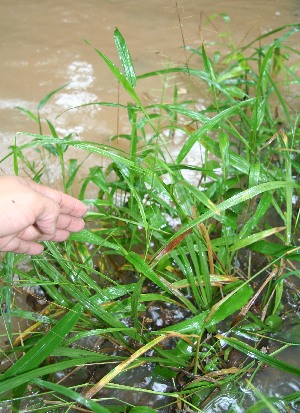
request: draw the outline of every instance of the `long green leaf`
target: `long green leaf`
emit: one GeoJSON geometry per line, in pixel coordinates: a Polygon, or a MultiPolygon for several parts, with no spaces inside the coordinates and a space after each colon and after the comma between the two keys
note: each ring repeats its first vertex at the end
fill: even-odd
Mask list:
{"type": "Polygon", "coordinates": [[[83,308],[78,304],[72,308],[43,338],[39,340],[37,344],[8,369],[4,374],[0,376],[1,381],[17,374],[24,373],[35,368],[40,365],[63,340],[70,331],[80,316],[83,308]]]}
{"type": "Polygon", "coordinates": [[[186,187],[190,193],[194,195],[194,197],[204,205],[215,214],[219,215],[220,213],[217,206],[205,195],[205,192],[200,190],[193,185],[190,184],[184,181],[179,182],[177,183],[183,187],[186,187]]]}
{"type": "MultiPolygon", "coordinates": [[[[92,232],[87,229],[83,229],[83,230],[77,233],[73,233],[70,237],[70,241],[75,241],[84,243],[88,243],[107,248],[117,251],[122,251],[122,248],[118,245],[108,241],[107,240],[92,232]]],[[[89,215],[87,214],[87,219],[89,215]]]]}
{"type": "MultiPolygon", "coordinates": [[[[270,191],[276,189],[288,187],[295,187],[300,188],[300,186],[295,183],[291,182],[279,181],[274,181],[272,182],[264,183],[248,189],[237,194],[217,205],[216,206],[219,211],[222,212],[240,203],[248,200],[266,191],[270,191]]],[[[212,211],[207,211],[199,217],[183,227],[169,239],[167,243],[160,248],[156,255],[159,256],[160,252],[170,243],[179,236],[200,223],[214,216],[217,220],[219,215],[215,215],[212,211]]]]}
{"type": "Polygon", "coordinates": [[[48,389],[64,396],[86,407],[95,413],[111,413],[111,411],[102,406],[96,402],[89,400],[85,398],[79,393],[73,390],[58,384],[47,381],[40,379],[34,379],[34,383],[41,387],[48,389]]]}
{"type": "Polygon", "coordinates": [[[239,234],[240,239],[244,238],[246,236],[251,232],[264,216],[270,206],[273,197],[271,192],[265,192],[262,196],[258,205],[253,215],[243,226],[239,234]]]}
{"type": "Polygon", "coordinates": [[[66,87],[69,84],[65,84],[63,85],[51,92],[41,99],[41,100],[38,105],[38,110],[41,110],[45,105],[51,97],[59,91],[66,87]]]}
{"type": "Polygon", "coordinates": [[[38,121],[39,121],[37,116],[31,111],[22,107],[21,107],[18,106],[14,108],[17,109],[24,113],[25,114],[31,119],[38,123],[38,121]]]}
{"type": "Polygon", "coordinates": [[[185,73],[189,76],[194,76],[199,78],[205,82],[210,86],[215,88],[228,98],[229,102],[234,104],[235,100],[232,97],[222,85],[216,81],[215,81],[204,71],[197,69],[189,68],[191,67],[178,67],[158,70],[156,71],[145,73],[141,75],[137,76],[138,81],[140,79],[161,75],[166,75],[174,73],[185,73]]]}
{"type": "Polygon", "coordinates": [[[239,240],[232,245],[229,249],[229,251],[235,251],[239,249],[244,248],[252,244],[268,237],[278,232],[282,231],[286,228],[284,227],[277,227],[262,231],[261,231],[245,238],[239,240]]]}
{"type": "MultiPolygon", "coordinates": [[[[102,58],[110,70],[117,80],[118,80],[125,90],[134,100],[138,105],[141,109],[143,107],[140,100],[135,91],[132,85],[125,75],[121,73],[121,72],[117,66],[105,55],[100,51],[99,50],[94,48],[95,52],[102,58]]],[[[89,42],[86,41],[87,44],[90,45],[89,42]]]]}
{"type": "Polygon", "coordinates": [[[124,39],[117,27],[114,32],[114,38],[119,57],[120,59],[127,79],[133,88],[136,86],[136,77],[131,57],[128,48],[124,39]]]}
{"type": "Polygon", "coordinates": [[[260,43],[261,40],[267,37],[269,37],[288,28],[292,28],[293,29],[284,34],[285,35],[281,37],[276,39],[277,42],[283,40],[283,37],[285,38],[292,35],[296,33],[300,30],[300,24],[298,23],[291,23],[293,24],[289,24],[282,26],[281,26],[264,34],[259,36],[241,48],[241,52],[242,52],[247,49],[255,43],[260,43]]]}
{"type": "Polygon", "coordinates": [[[227,295],[213,306],[206,320],[206,325],[210,326],[214,325],[223,320],[242,308],[250,299],[253,294],[253,289],[248,285],[246,284],[241,287],[227,295]]]}
{"type": "MultiPolygon", "coordinates": [[[[229,150],[229,160],[228,162],[230,166],[231,167],[243,173],[248,175],[249,174],[250,166],[249,162],[243,156],[239,155],[235,152],[229,150]]],[[[210,152],[219,158],[221,158],[221,154],[219,146],[217,142],[205,135],[200,138],[199,143],[210,152]]]]}
{"type": "Polygon", "coordinates": [[[148,108],[157,108],[164,109],[167,111],[176,112],[174,113],[179,113],[185,116],[189,119],[196,120],[204,123],[209,121],[210,119],[206,116],[201,113],[192,110],[183,105],[177,104],[179,105],[166,104],[162,104],[160,105],[155,105],[147,107],[148,108]]]}
{"type": "MultiPolygon", "coordinates": [[[[277,403],[275,402],[288,404],[292,403],[296,403],[300,401],[300,391],[298,391],[284,397],[268,397],[268,400],[273,403],[277,403]]],[[[261,400],[257,402],[252,406],[250,407],[243,413],[258,413],[262,412],[265,407],[265,405],[264,401],[261,400]]]]}
{"type": "MultiPolygon", "coordinates": [[[[111,326],[117,328],[124,328],[125,325],[115,316],[106,310],[99,304],[97,299],[97,295],[93,297],[84,290],[78,288],[74,288],[74,284],[66,281],[63,275],[46,260],[42,258],[38,257],[34,261],[48,277],[60,285],[62,289],[72,296],[78,302],[95,316],[111,326]]],[[[55,249],[49,242],[48,247],[55,254],[55,249]]],[[[136,337],[133,330],[127,334],[132,337],[136,337]]],[[[56,261],[59,263],[61,261],[56,261]]]]}
{"type": "Polygon", "coordinates": [[[275,243],[264,241],[259,241],[249,246],[250,249],[266,256],[270,256],[276,258],[278,258],[284,256],[289,259],[292,260],[300,261],[300,247],[295,245],[289,246],[277,243],[275,243]]]}
{"type": "Polygon", "coordinates": [[[79,366],[83,366],[91,363],[95,363],[95,358],[93,357],[89,358],[85,356],[78,359],[74,359],[56,363],[34,369],[26,372],[22,374],[19,374],[13,377],[8,378],[0,382],[0,395],[16,387],[20,386],[25,383],[28,383],[38,377],[42,377],[48,374],[50,374],[79,366]]]}
{"type": "Polygon", "coordinates": [[[300,377],[300,370],[296,367],[279,360],[272,356],[264,353],[234,338],[226,337],[218,333],[217,338],[223,341],[227,344],[251,357],[256,359],[261,362],[269,365],[275,368],[300,377]]]}
{"type": "Polygon", "coordinates": [[[177,163],[181,163],[188,154],[196,142],[204,135],[211,130],[220,123],[224,121],[231,116],[235,114],[239,113],[241,107],[255,103],[255,98],[253,98],[236,104],[224,110],[205,123],[202,127],[192,134],[187,141],[183,146],[177,158],[177,163]]]}
{"type": "Polygon", "coordinates": [[[192,334],[201,335],[201,333],[206,326],[205,321],[208,315],[208,311],[204,311],[199,314],[195,316],[188,319],[167,327],[163,328],[164,329],[159,330],[159,334],[167,332],[174,332],[182,334],[192,334]]]}
{"type": "MultiPolygon", "coordinates": [[[[69,146],[76,147],[85,151],[98,154],[107,158],[128,166],[134,169],[143,175],[146,170],[139,166],[127,158],[126,154],[114,148],[93,142],[86,141],[82,142],[69,139],[64,139],[64,143],[69,146]]],[[[30,137],[34,139],[30,142],[25,144],[18,147],[18,151],[22,151],[29,148],[51,144],[55,145],[57,144],[61,144],[61,140],[54,137],[37,134],[27,133],[17,133],[17,135],[22,135],[30,137]]],[[[0,160],[1,163],[3,161],[14,153],[12,152],[0,160]]]]}
{"type": "Polygon", "coordinates": [[[154,270],[150,267],[148,263],[143,260],[137,253],[132,251],[126,255],[126,259],[143,275],[165,291],[169,292],[174,295],[189,309],[194,313],[197,313],[197,310],[191,302],[179,291],[175,288],[166,280],[156,274],[154,270]]]}

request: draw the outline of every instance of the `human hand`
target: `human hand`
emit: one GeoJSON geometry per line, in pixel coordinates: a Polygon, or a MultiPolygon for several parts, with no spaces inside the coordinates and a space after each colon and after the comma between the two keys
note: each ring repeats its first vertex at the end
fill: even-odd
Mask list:
{"type": "Polygon", "coordinates": [[[84,222],[82,218],[88,209],[82,202],[70,196],[46,186],[35,183],[34,181],[14,176],[0,176],[0,251],[9,251],[17,253],[24,253],[32,255],[40,254],[43,250],[43,246],[36,241],[63,241],[67,239],[71,232],[77,232],[84,228],[84,222]]]}

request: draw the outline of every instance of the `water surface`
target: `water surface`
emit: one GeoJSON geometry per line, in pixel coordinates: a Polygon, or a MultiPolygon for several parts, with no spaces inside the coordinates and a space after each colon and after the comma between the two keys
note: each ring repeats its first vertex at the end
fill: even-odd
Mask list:
{"type": "MultiPolygon", "coordinates": [[[[107,143],[111,136],[128,131],[125,112],[110,108],[91,107],[66,113],[57,120],[56,116],[67,108],[92,101],[127,102],[129,97],[117,88],[117,83],[101,59],[82,39],[86,39],[118,64],[113,38],[114,27],[118,27],[128,43],[137,74],[169,66],[184,64],[186,60],[183,44],[199,48],[202,41],[220,41],[240,45],[281,25],[297,22],[300,12],[300,5],[298,0],[254,0],[250,1],[226,0],[184,0],[180,1],[150,0],[42,0],[2,0],[0,5],[1,19],[0,31],[1,41],[0,77],[1,81],[0,104],[0,139],[3,155],[11,144],[17,131],[38,132],[35,124],[14,108],[20,106],[35,111],[39,99],[67,82],[68,86],[52,98],[42,111],[42,115],[54,123],[60,135],[64,136],[71,131],[81,139],[107,143]],[[226,25],[221,17],[208,21],[209,17],[218,13],[230,15],[231,23],[226,25]]],[[[161,98],[162,82],[159,78],[139,81],[138,92],[144,103],[157,101],[161,98]]],[[[11,161],[1,165],[5,172],[11,171],[11,161]]],[[[184,86],[179,90],[183,95],[186,91],[184,86]]],[[[53,170],[51,176],[58,178],[53,170]]],[[[201,89],[196,92],[201,97],[201,89]]]]}

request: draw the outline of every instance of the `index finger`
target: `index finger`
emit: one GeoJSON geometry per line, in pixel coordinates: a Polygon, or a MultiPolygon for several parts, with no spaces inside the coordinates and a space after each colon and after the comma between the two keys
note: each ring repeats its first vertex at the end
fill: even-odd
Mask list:
{"type": "Polygon", "coordinates": [[[80,218],[84,216],[87,211],[87,206],[83,203],[77,199],[73,197],[62,192],[58,191],[54,189],[31,181],[30,184],[35,190],[57,202],[60,206],[60,211],[62,214],[71,215],[75,217],[79,217],[80,218]]]}

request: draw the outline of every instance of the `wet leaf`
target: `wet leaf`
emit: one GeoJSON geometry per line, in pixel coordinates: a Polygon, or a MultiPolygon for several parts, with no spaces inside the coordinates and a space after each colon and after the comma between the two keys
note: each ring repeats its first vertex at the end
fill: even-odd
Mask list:
{"type": "Polygon", "coordinates": [[[68,85],[68,83],[61,86],[53,91],[49,93],[44,97],[41,100],[38,105],[38,110],[41,110],[52,96],[64,88],[68,85]]]}
{"type": "Polygon", "coordinates": [[[229,141],[228,134],[223,132],[224,131],[220,131],[218,135],[218,138],[220,151],[222,163],[223,176],[225,177],[226,176],[226,172],[230,164],[229,163],[229,141]]]}
{"type": "Polygon", "coordinates": [[[60,394],[69,399],[73,400],[77,403],[86,407],[95,413],[111,413],[111,411],[102,406],[97,402],[84,398],[80,393],[73,390],[64,386],[51,382],[40,379],[35,379],[34,383],[39,386],[50,390],[56,393],[60,394]]]}
{"type": "Polygon", "coordinates": [[[43,337],[38,342],[35,346],[13,364],[5,373],[0,376],[0,381],[31,370],[40,365],[63,340],[68,333],[69,333],[80,316],[83,308],[78,304],[77,304],[43,337]]]}
{"type": "MultiPolygon", "coordinates": [[[[299,188],[299,185],[291,182],[279,181],[264,183],[248,189],[237,194],[217,205],[216,205],[219,211],[222,212],[230,208],[235,205],[248,200],[256,196],[261,193],[279,188],[291,187],[295,187],[299,188]]],[[[217,220],[219,215],[214,215],[213,211],[208,211],[203,214],[199,217],[194,220],[190,223],[186,225],[173,236],[168,242],[169,244],[180,235],[184,234],[187,231],[202,222],[214,216],[217,220]]],[[[163,246],[160,251],[164,249],[167,246],[163,246]]]]}
{"type": "MultiPolygon", "coordinates": [[[[214,79],[207,71],[197,69],[190,67],[176,67],[165,69],[158,70],[142,74],[136,77],[138,79],[142,79],[155,76],[161,75],[165,76],[174,73],[184,73],[190,76],[194,76],[200,79],[212,88],[214,89],[228,99],[228,102],[233,105],[237,102],[233,97],[234,93],[239,95],[242,98],[246,97],[244,92],[242,95],[242,91],[238,92],[236,88],[232,96],[230,87],[226,84],[219,82],[218,79],[214,79]]],[[[202,53],[198,49],[196,54],[202,57],[202,53]]],[[[188,47],[186,48],[191,50],[195,53],[196,49],[192,49],[188,47]]],[[[199,117],[204,115],[200,113],[199,117]]],[[[183,106],[182,104],[177,106],[183,106]]]]}
{"type": "Polygon", "coordinates": [[[249,181],[248,186],[251,187],[252,187],[259,184],[261,180],[261,167],[260,163],[255,163],[250,165],[249,177],[249,181]]]}
{"type": "Polygon", "coordinates": [[[191,135],[183,146],[177,158],[176,162],[180,164],[188,154],[194,145],[202,136],[206,134],[210,131],[221,122],[223,122],[227,119],[235,114],[238,114],[240,110],[243,106],[250,105],[254,103],[255,99],[248,99],[248,100],[238,103],[234,105],[229,108],[224,110],[212,118],[208,121],[198,130],[191,135]]]}
{"type": "MultiPolygon", "coordinates": [[[[111,249],[116,251],[120,251],[121,247],[118,245],[114,243],[110,242],[98,235],[92,232],[87,229],[83,229],[83,230],[77,233],[72,233],[69,239],[71,241],[83,242],[96,245],[100,247],[103,247],[111,249]]],[[[87,216],[88,218],[88,213],[87,216]]]]}
{"type": "Polygon", "coordinates": [[[164,109],[169,112],[170,111],[175,113],[179,113],[185,116],[189,119],[195,120],[204,123],[210,120],[209,119],[209,118],[200,112],[191,110],[192,109],[188,108],[184,105],[160,104],[162,105],[157,105],[158,108],[164,109]]]}
{"type": "Polygon", "coordinates": [[[282,231],[285,230],[285,227],[277,227],[267,230],[265,230],[242,239],[241,239],[233,244],[229,249],[229,251],[234,251],[247,247],[252,244],[258,241],[266,238],[274,234],[282,231]]]}
{"type": "Polygon", "coordinates": [[[292,260],[300,261],[300,247],[298,246],[288,246],[277,243],[275,243],[264,241],[259,241],[248,247],[252,250],[267,256],[271,256],[275,258],[285,257],[292,260]]]}
{"type": "MultiPolygon", "coordinates": [[[[74,288],[74,284],[71,282],[66,282],[63,274],[58,269],[54,267],[46,260],[40,257],[36,257],[34,262],[36,267],[41,269],[44,275],[46,275],[57,284],[59,284],[63,292],[71,296],[95,317],[96,317],[112,327],[123,329],[125,326],[115,315],[105,310],[100,304],[99,306],[97,295],[92,297],[90,291],[86,288],[74,288]]],[[[68,263],[63,258],[53,244],[47,243],[48,248],[56,260],[56,265],[60,266],[64,273],[72,274],[72,267],[70,268],[68,263]]],[[[135,339],[136,335],[133,330],[127,334],[135,339]]]]}
{"type": "Polygon", "coordinates": [[[163,257],[175,249],[191,232],[191,230],[187,230],[187,231],[172,239],[172,241],[168,244],[156,254],[153,258],[151,262],[151,266],[154,267],[157,262],[163,257]]]}
{"type": "Polygon", "coordinates": [[[225,337],[219,333],[216,337],[232,347],[244,353],[248,356],[257,360],[263,363],[271,366],[275,368],[300,377],[300,369],[284,362],[279,360],[272,356],[264,353],[234,338],[225,337]]]}
{"type": "Polygon", "coordinates": [[[206,326],[206,318],[208,314],[208,311],[204,311],[199,314],[186,320],[182,321],[171,326],[169,326],[160,330],[159,333],[171,332],[183,334],[190,334],[201,335],[202,332],[206,326]]]}
{"type": "Polygon", "coordinates": [[[121,61],[127,80],[128,80],[132,87],[136,87],[136,77],[130,54],[128,48],[124,39],[122,35],[118,29],[116,28],[114,32],[114,38],[119,57],[121,61]]]}
{"type": "Polygon", "coordinates": [[[139,309],[140,298],[142,291],[143,284],[146,278],[142,277],[137,282],[131,297],[131,313],[133,321],[134,328],[138,331],[140,326],[139,319],[139,314],[138,307],[139,309]]]}
{"type": "Polygon", "coordinates": [[[178,290],[174,288],[172,284],[163,278],[157,275],[154,270],[150,267],[148,263],[143,260],[139,255],[132,251],[124,257],[132,264],[134,268],[144,276],[149,279],[155,284],[164,290],[164,291],[169,292],[177,297],[188,309],[194,313],[197,313],[197,310],[191,302],[178,290]]]}
{"type": "Polygon", "coordinates": [[[25,114],[31,119],[38,123],[39,121],[38,117],[31,111],[22,107],[17,106],[16,109],[17,109],[25,114]]]}
{"type": "Polygon", "coordinates": [[[107,374],[97,383],[94,386],[84,393],[84,397],[90,399],[96,394],[107,384],[115,377],[142,355],[152,348],[165,339],[165,336],[159,336],[149,342],[144,346],[138,350],[127,359],[120,364],[114,368],[107,374]]]}
{"type": "MultiPolygon", "coordinates": [[[[100,51],[94,48],[95,52],[102,58],[112,73],[115,77],[120,83],[128,94],[133,98],[140,108],[142,108],[142,106],[141,102],[134,89],[132,85],[125,75],[121,73],[121,72],[117,66],[105,55],[100,51]]],[[[85,43],[89,44],[87,41],[85,43]]]]}
{"type": "MultiPolygon", "coordinates": [[[[245,159],[245,157],[239,155],[233,151],[229,149],[229,163],[231,167],[247,175],[248,175],[250,166],[249,162],[245,159]]],[[[206,136],[201,137],[199,141],[200,144],[204,146],[207,150],[216,156],[216,157],[221,158],[221,154],[220,149],[218,143],[213,140],[209,136],[205,135],[206,136]]]]}
{"type": "Polygon", "coordinates": [[[278,331],[282,325],[282,318],[277,315],[278,314],[272,314],[266,318],[265,323],[272,331],[278,331]]]}
{"type": "Polygon", "coordinates": [[[212,326],[223,320],[242,308],[249,300],[253,294],[253,289],[248,285],[246,284],[233,291],[226,296],[218,302],[212,307],[208,316],[207,315],[206,324],[208,326],[212,326]]]}
{"type": "Polygon", "coordinates": [[[11,378],[8,378],[2,381],[0,387],[0,395],[14,388],[22,385],[26,383],[29,383],[37,377],[41,377],[67,369],[72,368],[94,362],[94,357],[92,358],[83,357],[78,359],[73,359],[61,362],[58,362],[45,366],[30,370],[24,373],[19,374],[11,378]]]}
{"type": "Polygon", "coordinates": [[[179,185],[183,186],[188,189],[189,193],[194,195],[194,196],[199,202],[205,206],[210,210],[214,212],[214,214],[220,215],[220,211],[219,211],[217,206],[206,196],[204,191],[202,191],[194,186],[195,185],[192,185],[187,182],[183,181],[184,182],[178,182],[178,186],[179,185]]]}
{"type": "MultiPolygon", "coordinates": [[[[143,174],[144,170],[136,165],[131,161],[121,152],[116,149],[117,148],[108,147],[104,145],[93,142],[86,141],[82,142],[70,139],[65,139],[64,141],[66,145],[77,147],[88,152],[96,153],[100,155],[119,162],[131,167],[139,171],[143,174]]],[[[34,139],[30,142],[20,146],[18,149],[22,151],[27,148],[42,146],[48,144],[61,144],[60,139],[50,136],[41,135],[37,134],[25,133],[16,133],[19,135],[29,136],[34,139]]]]}
{"type": "Polygon", "coordinates": [[[271,192],[265,192],[262,196],[256,209],[254,213],[250,219],[246,221],[241,230],[239,234],[239,238],[241,239],[243,238],[251,232],[265,215],[265,214],[270,206],[273,196],[271,192]]]}

